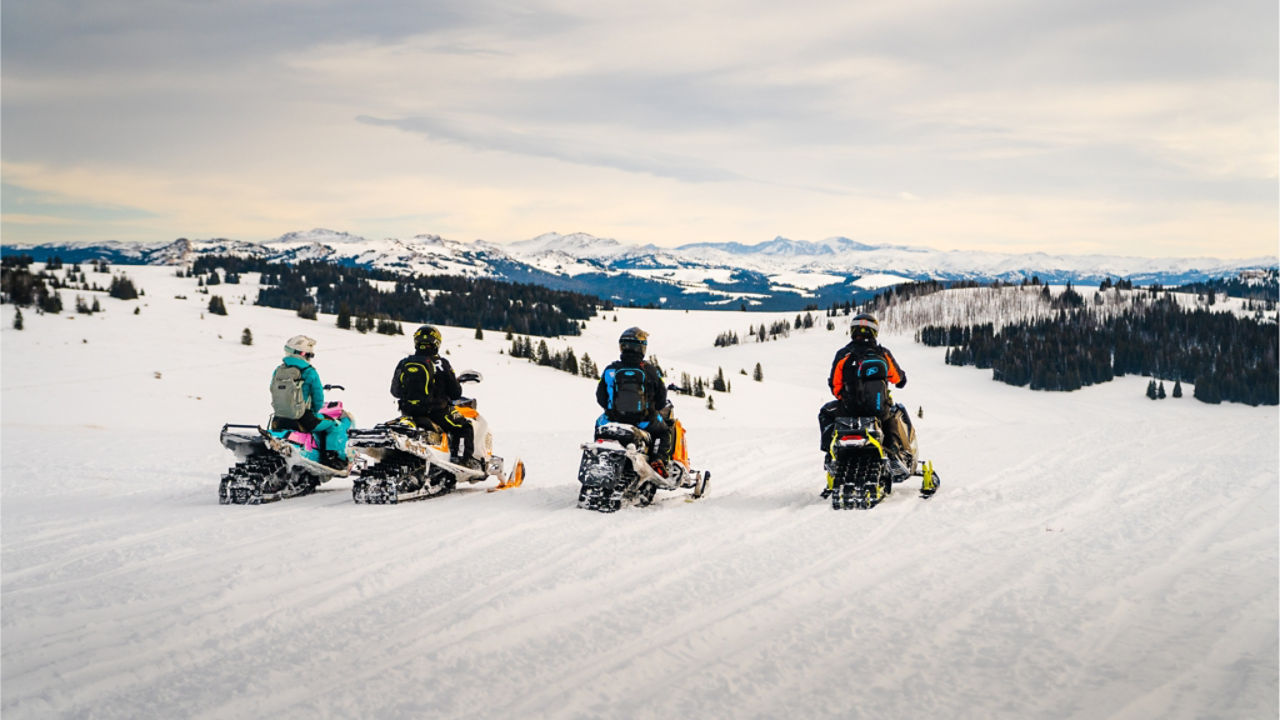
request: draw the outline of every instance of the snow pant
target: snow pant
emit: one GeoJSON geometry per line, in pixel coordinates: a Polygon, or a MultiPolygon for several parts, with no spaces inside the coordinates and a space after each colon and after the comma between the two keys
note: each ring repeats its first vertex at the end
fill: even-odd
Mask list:
{"type": "Polygon", "coordinates": [[[327,417],[318,417],[309,413],[296,420],[281,418],[273,418],[271,430],[287,430],[303,432],[308,432],[313,435],[318,445],[322,450],[334,452],[341,459],[346,459],[346,447],[351,421],[349,417],[343,417],[336,421],[327,417]]]}
{"type": "MultiPolygon", "coordinates": [[[[902,451],[909,446],[909,441],[912,431],[904,409],[899,403],[889,407],[889,412],[879,418],[884,437],[885,452],[901,456],[902,451]]],[[[820,431],[820,449],[824,452],[829,452],[834,435],[835,421],[837,417],[855,417],[859,415],[844,409],[839,401],[830,401],[821,407],[818,416],[820,431]]]]}
{"type": "Polygon", "coordinates": [[[342,417],[336,421],[325,416],[316,426],[312,433],[320,440],[320,444],[324,450],[335,453],[337,457],[345,461],[347,457],[346,448],[351,421],[350,417],[342,417]]]}
{"type": "MultiPolygon", "coordinates": [[[[460,414],[454,406],[450,405],[446,408],[428,411],[426,415],[405,414],[418,425],[423,426],[436,425],[448,436],[451,453],[454,459],[463,459],[474,456],[475,447],[474,438],[474,430],[470,420],[460,414]]],[[[406,409],[401,407],[402,413],[406,409]]]]}

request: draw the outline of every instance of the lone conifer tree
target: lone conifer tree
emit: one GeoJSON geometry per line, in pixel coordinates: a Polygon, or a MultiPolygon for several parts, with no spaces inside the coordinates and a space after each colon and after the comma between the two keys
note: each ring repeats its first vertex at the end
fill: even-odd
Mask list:
{"type": "Polygon", "coordinates": [[[22,313],[20,308],[16,310],[13,322],[13,328],[16,330],[24,330],[24,321],[22,313]]]}
{"type": "Polygon", "coordinates": [[[760,382],[763,380],[763,373],[761,364],[758,361],[755,365],[752,376],[755,381],[760,382]]]}
{"type": "Polygon", "coordinates": [[[1146,392],[1147,397],[1154,400],[1157,399],[1157,392],[1156,383],[1153,378],[1149,383],[1146,392]]]}
{"type": "Polygon", "coordinates": [[[1175,384],[1171,395],[1175,398],[1181,398],[1183,395],[1182,387],[1179,380],[1175,380],[1175,384]]]}
{"type": "Polygon", "coordinates": [[[253,344],[253,337],[250,328],[246,328],[242,331],[241,342],[244,345],[249,346],[253,344]]]}

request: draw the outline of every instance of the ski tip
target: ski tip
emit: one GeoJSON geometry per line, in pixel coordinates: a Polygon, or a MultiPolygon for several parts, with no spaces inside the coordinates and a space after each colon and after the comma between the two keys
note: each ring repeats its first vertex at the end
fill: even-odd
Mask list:
{"type": "Polygon", "coordinates": [[[499,483],[496,487],[488,489],[488,492],[493,492],[515,488],[521,486],[524,480],[525,470],[522,460],[517,460],[513,469],[509,477],[499,483]]]}

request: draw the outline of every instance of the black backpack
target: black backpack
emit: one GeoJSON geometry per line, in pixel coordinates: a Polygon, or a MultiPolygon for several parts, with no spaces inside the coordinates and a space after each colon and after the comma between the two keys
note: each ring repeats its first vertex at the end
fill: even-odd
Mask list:
{"type": "Polygon", "coordinates": [[[407,362],[402,365],[398,380],[400,388],[400,400],[408,405],[415,407],[424,407],[428,398],[431,375],[431,370],[424,363],[415,360],[407,362]]]}
{"type": "Polygon", "coordinates": [[[613,385],[609,410],[611,418],[621,422],[633,423],[640,422],[648,418],[651,409],[646,389],[646,372],[640,367],[621,367],[614,370],[613,385]]]}
{"type": "Polygon", "coordinates": [[[840,399],[848,410],[859,415],[882,417],[886,416],[890,410],[889,401],[888,379],[889,367],[885,357],[873,346],[850,354],[845,361],[843,372],[843,388],[840,399]]]}

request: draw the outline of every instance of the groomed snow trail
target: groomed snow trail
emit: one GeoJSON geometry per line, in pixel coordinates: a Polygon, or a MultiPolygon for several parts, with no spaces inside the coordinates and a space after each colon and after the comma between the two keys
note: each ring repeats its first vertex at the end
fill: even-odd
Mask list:
{"type": "Polygon", "coordinates": [[[922,454],[936,462],[944,484],[934,500],[919,500],[914,478],[872,512],[834,512],[817,495],[823,483],[814,422],[827,366],[844,335],[815,328],[775,343],[712,348],[716,333],[789,316],[621,310],[591,321],[584,336],[550,342],[607,363],[621,328],[642,325],[671,380],[686,372],[709,378],[722,366],[734,391],[715,395],[715,411],[694,398],[676,398],[696,464],[714,472],[709,495],[694,504],[664,492],[655,506],[605,515],[575,509],[578,451],[596,414],[591,382],[506,357],[501,334],[445,327],[451,362],[485,372],[485,383],[467,388],[493,426],[497,452],[530,468],[524,487],[492,495],[476,490],[390,508],[353,505],[348,480],[333,481],[316,495],[256,508],[217,506],[217,479],[234,458],[216,443],[221,423],[263,420],[267,380],[284,337],[305,331],[321,340],[316,364],[326,382],[346,384],[345,400],[362,427],[391,416],[386,377],[409,341],[336,330],[330,316],[312,324],[285,312],[240,305],[227,285],[229,317],[199,316],[208,299],[163,268],[125,268],[147,293],[144,308],[109,299],[103,316],[27,316],[27,330],[12,331],[12,307],[4,307],[2,506],[2,702],[4,718],[87,717],[672,718],[1249,718],[1277,716],[1278,419],[1276,409],[1143,398],[1147,378],[1130,378],[1068,394],[1039,393],[992,383],[987,372],[944,366],[941,351],[886,337],[911,380],[896,396],[915,413],[922,454]],[[738,372],[763,365],[764,383],[738,372]],[[238,344],[248,325],[256,345],[238,344]]]}

